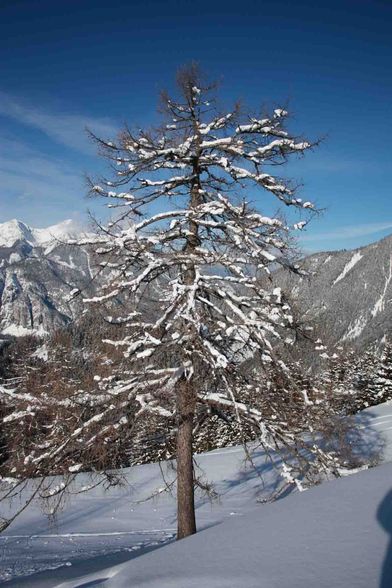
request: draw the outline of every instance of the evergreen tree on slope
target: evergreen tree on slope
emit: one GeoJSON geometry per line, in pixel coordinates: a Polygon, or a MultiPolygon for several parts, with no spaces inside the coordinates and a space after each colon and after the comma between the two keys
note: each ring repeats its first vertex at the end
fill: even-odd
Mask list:
{"type": "MultiPolygon", "coordinates": [[[[301,155],[313,145],[286,130],[287,112],[279,107],[263,117],[246,116],[238,106],[224,115],[217,110],[213,87],[204,83],[196,67],[182,69],[178,77],[178,98],[163,95],[162,108],[166,123],[153,131],[124,129],[114,141],[95,138],[110,164],[111,176],[91,183],[91,192],[105,200],[118,216],[98,236],[82,243],[94,247],[102,272],[110,275],[99,294],[86,302],[97,305],[110,323],[127,329],[126,335],[106,341],[124,352],[127,368],[121,373],[95,377],[95,390],[77,390],[73,396],[56,404],[50,397],[41,398],[29,415],[16,405],[15,419],[35,419],[45,402],[52,402],[56,415],[44,444],[35,444],[23,462],[27,472],[38,474],[47,463],[69,464],[61,455],[72,456],[73,449],[78,452],[80,469],[88,467],[89,448],[104,443],[114,430],[118,436],[131,430],[133,420],[155,415],[175,423],[177,472],[178,539],[195,532],[193,438],[199,407],[206,407],[211,414],[227,413],[244,426],[252,428],[270,459],[279,452],[282,477],[289,483],[315,482],[320,475],[338,471],[336,455],[322,449],[313,436],[333,419],[328,403],[315,403],[296,390],[295,383],[283,387],[280,393],[260,385],[260,372],[242,369],[244,360],[254,356],[263,365],[273,365],[289,379],[290,373],[275,351],[284,339],[293,340],[294,325],[290,308],[279,289],[265,288],[265,280],[276,266],[290,266],[290,229],[280,217],[266,215],[252,207],[250,201],[265,197],[301,213],[293,229],[302,229],[314,205],[297,197],[295,185],[273,173],[292,156],[301,155]],[[74,407],[84,404],[87,408],[70,429],[74,407]],[[85,447],[86,464],[80,452],[85,447]]],[[[25,398],[31,408],[35,400],[25,398]]]]}

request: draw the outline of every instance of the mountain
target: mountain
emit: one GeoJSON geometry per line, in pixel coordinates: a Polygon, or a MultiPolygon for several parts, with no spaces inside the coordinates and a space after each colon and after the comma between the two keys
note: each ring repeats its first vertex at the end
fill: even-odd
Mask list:
{"type": "MultiPolygon", "coordinates": [[[[348,342],[361,350],[374,343],[380,342],[387,333],[392,330],[392,235],[372,244],[352,251],[334,251],[317,253],[304,258],[299,264],[308,276],[300,276],[281,270],[275,272],[274,282],[287,292],[301,318],[316,329],[325,343],[332,345],[348,342]]],[[[82,228],[70,220],[42,229],[33,228],[17,220],[0,224],[0,335],[17,335],[49,332],[56,328],[65,325],[82,311],[81,299],[70,301],[70,294],[73,289],[81,287],[92,293],[90,257],[89,249],[66,244],[70,239],[74,239],[83,234],[82,228]]]]}
{"type": "Polygon", "coordinates": [[[11,247],[19,241],[25,242],[32,246],[43,246],[55,242],[56,240],[65,241],[78,237],[82,231],[81,227],[74,221],[69,219],[62,222],[43,229],[32,228],[24,223],[15,219],[0,224],[0,247],[11,247]]]}
{"type": "Polygon", "coordinates": [[[43,229],[36,229],[16,220],[8,222],[0,224],[0,334],[5,335],[43,334],[66,324],[81,311],[81,301],[70,301],[70,293],[74,288],[87,287],[91,277],[88,249],[70,245],[66,242],[81,235],[83,230],[71,220],[43,229]]]}
{"type": "Polygon", "coordinates": [[[350,251],[346,250],[316,253],[305,258],[300,262],[300,267],[307,272],[308,276],[304,277],[281,271],[276,272],[276,281],[290,296],[303,319],[316,327],[324,342],[332,345],[347,342],[362,350],[371,344],[380,342],[387,333],[392,331],[392,235],[372,244],[350,251]]]}

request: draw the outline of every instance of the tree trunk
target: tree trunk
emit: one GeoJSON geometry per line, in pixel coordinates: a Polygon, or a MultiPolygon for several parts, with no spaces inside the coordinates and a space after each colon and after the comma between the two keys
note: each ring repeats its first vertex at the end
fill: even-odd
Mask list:
{"type": "MultiPolygon", "coordinates": [[[[177,386],[177,415],[178,421],[177,444],[177,540],[196,533],[196,525],[194,499],[193,437],[193,428],[196,403],[196,395],[192,384],[183,377],[177,386]]],[[[197,120],[193,110],[192,115],[194,122],[194,132],[197,137],[196,142],[197,146],[193,161],[193,178],[190,193],[189,209],[193,209],[202,203],[199,160],[201,139],[197,124],[197,120]]],[[[198,232],[198,224],[191,220],[184,250],[192,256],[200,243],[198,232]]],[[[194,284],[196,275],[194,263],[190,263],[186,268],[183,274],[184,283],[188,285],[194,284]]],[[[192,89],[189,94],[192,95],[192,89]]]]}
{"type": "Polygon", "coordinates": [[[184,379],[179,382],[177,393],[177,406],[178,422],[177,445],[177,540],[196,533],[195,507],[194,504],[194,481],[193,458],[193,427],[195,407],[195,401],[192,386],[184,379]]]}

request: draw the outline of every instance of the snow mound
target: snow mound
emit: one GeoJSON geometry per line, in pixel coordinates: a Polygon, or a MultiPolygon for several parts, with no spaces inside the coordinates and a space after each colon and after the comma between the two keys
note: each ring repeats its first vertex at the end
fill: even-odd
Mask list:
{"type": "Polygon", "coordinates": [[[234,518],[180,542],[171,544],[141,557],[75,581],[58,584],[56,588],[73,588],[102,585],[108,588],[127,588],[131,586],[147,588],[199,588],[203,586],[210,588],[332,588],[385,588],[392,586],[392,492],[390,482],[392,478],[392,464],[387,464],[349,477],[327,483],[303,493],[293,494],[284,500],[262,506],[242,517],[234,518]]]}
{"type": "MultiPolygon", "coordinates": [[[[52,527],[37,503],[24,511],[0,537],[0,583],[7,581],[8,588],[85,588],[95,586],[110,588],[136,587],[151,588],[281,588],[386,588],[392,586],[389,565],[391,554],[388,544],[392,531],[391,498],[391,463],[324,484],[302,493],[293,494],[272,504],[256,503],[277,487],[277,472],[270,468],[261,450],[254,453],[256,471],[244,462],[245,455],[242,447],[231,447],[197,455],[198,472],[213,484],[220,498],[212,503],[203,495],[197,492],[196,501],[199,534],[174,544],[176,520],[176,504],[174,495],[162,491],[162,476],[158,463],[124,469],[125,484],[107,490],[98,486],[88,492],[74,495],[57,517],[52,527]],[[263,486],[257,474],[263,477],[263,486]]],[[[362,445],[357,441],[357,451],[369,457],[376,451],[384,461],[392,461],[392,402],[363,411],[357,416],[363,435],[362,445]]],[[[84,489],[93,482],[87,474],[77,473],[75,489],[84,489]]],[[[170,482],[175,475],[170,464],[162,462],[165,480],[170,482]]]]}

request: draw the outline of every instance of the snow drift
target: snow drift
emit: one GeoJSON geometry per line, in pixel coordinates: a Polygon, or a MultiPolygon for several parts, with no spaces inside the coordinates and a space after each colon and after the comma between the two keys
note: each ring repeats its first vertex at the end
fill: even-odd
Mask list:
{"type": "Polygon", "coordinates": [[[142,587],[147,588],[313,588],[363,588],[390,587],[392,583],[392,493],[390,481],[392,477],[392,464],[387,464],[344,479],[326,483],[303,494],[296,493],[284,500],[260,507],[242,517],[236,518],[132,561],[75,582],[61,583],[58,588],[97,586],[116,588],[142,587]]]}
{"type": "MultiPolygon", "coordinates": [[[[87,586],[161,588],[189,588],[194,586],[210,588],[297,587],[385,588],[390,585],[391,483],[392,464],[386,464],[288,497],[273,504],[259,505],[256,500],[270,492],[277,480],[276,473],[267,466],[261,452],[254,457],[259,473],[263,474],[264,488],[254,469],[245,466],[242,447],[233,447],[198,455],[197,460],[207,479],[214,484],[220,496],[219,501],[211,503],[199,494],[197,501],[197,516],[200,533],[175,544],[175,498],[160,491],[163,484],[158,464],[139,466],[123,471],[129,484],[106,491],[100,488],[74,496],[59,515],[55,525],[51,527],[38,505],[24,512],[0,538],[2,578],[10,588],[79,588],[87,586]],[[158,490],[157,499],[148,500],[152,493],[158,490]]],[[[384,441],[383,460],[392,460],[392,404],[384,404],[365,411],[359,417],[365,443],[357,451],[370,453],[384,441]]],[[[87,482],[85,473],[76,476],[79,489],[87,482]]],[[[167,463],[166,475],[174,475],[167,463]]]]}

